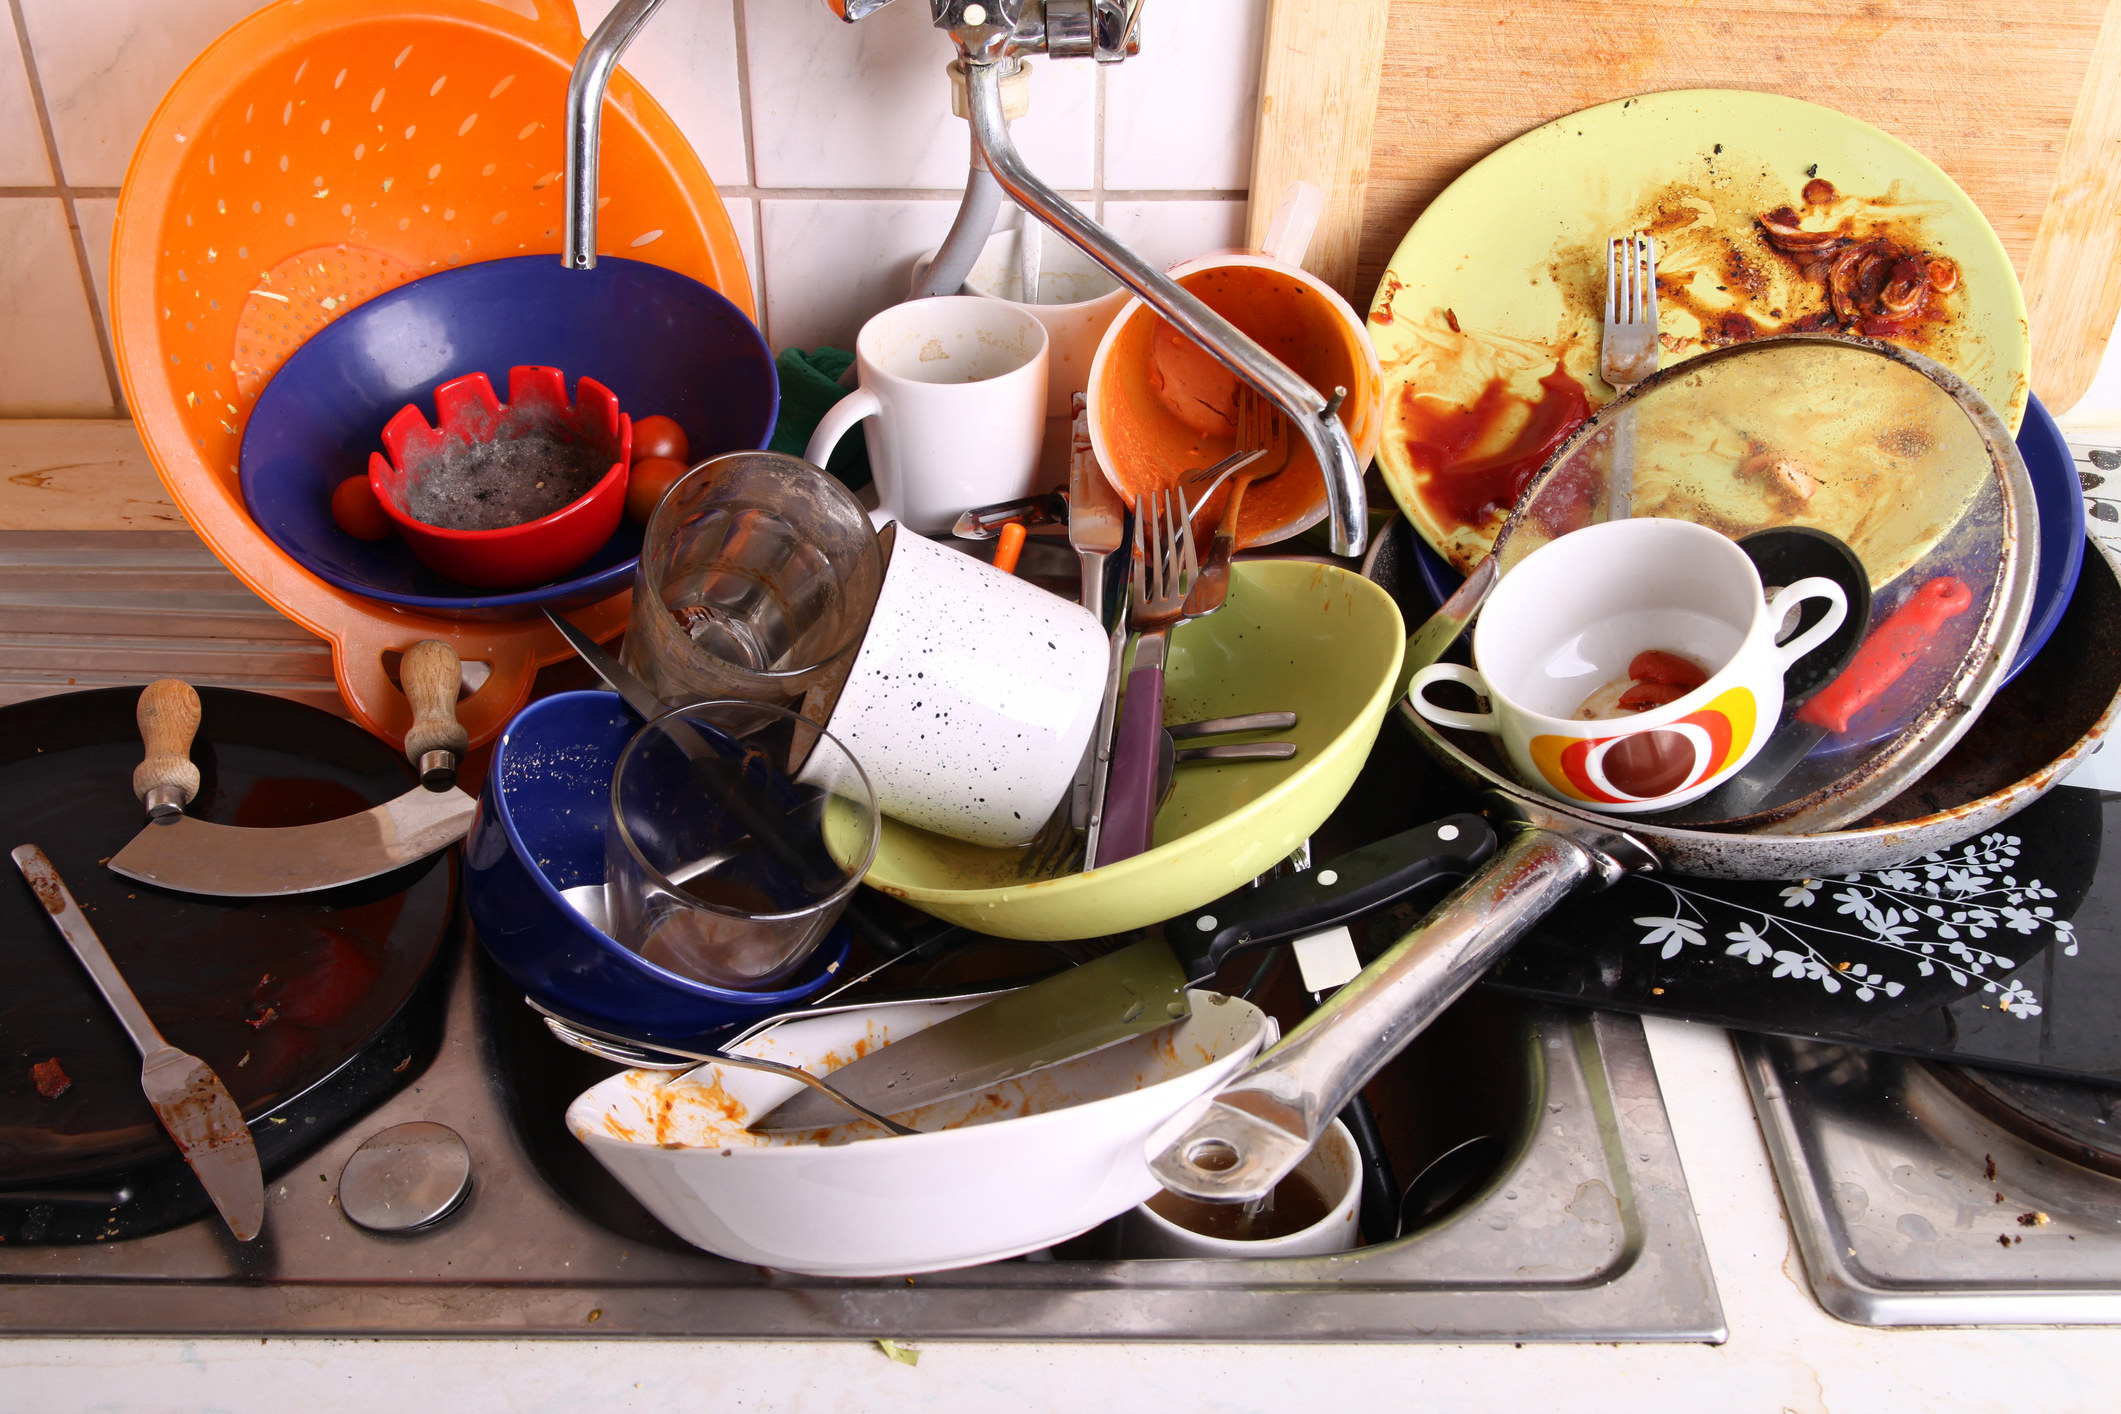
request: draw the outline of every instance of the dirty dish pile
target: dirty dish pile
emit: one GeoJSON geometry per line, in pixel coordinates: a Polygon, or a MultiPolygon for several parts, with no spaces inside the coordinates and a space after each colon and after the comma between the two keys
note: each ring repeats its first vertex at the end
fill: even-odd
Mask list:
{"type": "MultiPolygon", "coordinates": [[[[1127,1211],[1157,1191],[1143,1155],[1158,1133],[1271,1041],[1273,1023],[1253,1005],[1218,994],[1193,991],[1191,1016],[1180,1023],[976,1094],[895,1117],[922,1132],[891,1138],[862,1121],[826,1131],[755,1135],[745,1128],[803,1087],[783,1077],[711,1064],[681,1076],[638,1070],[619,1073],[578,1097],[566,1112],[569,1131],[658,1219],[685,1240],[725,1257],[809,1275],[856,1277],[921,1273],[997,1260],[1053,1245],[1127,1211]]],[[[829,1075],[839,1064],[978,1004],[975,1000],[857,1011],[789,1022],[739,1045],[738,1051],[829,1075]]]]}
{"type": "Polygon", "coordinates": [[[1482,560],[1511,507],[1552,453],[1612,392],[1597,374],[1609,236],[1642,231],[1657,241],[1660,355],[1666,369],[1713,350],[1779,332],[1833,331],[1888,340],[1934,359],[1968,379],[2015,431],[2026,409],[2031,355],[2023,298],[2009,257],[1977,206],[1942,169],[1894,136],[1820,105],[1769,93],[1683,89],[1603,104],[1535,128],[1476,163],[1427,206],[1390,260],[1366,322],[1387,374],[1378,465],[1391,494],[1422,537],[1462,574],[1482,560]],[[1905,316],[1878,307],[1882,287],[1902,264],[1921,267],[1920,282],[1890,294],[1905,316]]]}
{"type": "Polygon", "coordinates": [[[510,980],[540,1004],[599,1028],[647,1040],[680,1044],[721,1027],[801,1004],[831,984],[851,946],[843,930],[828,933],[786,979],[759,986],[726,986],[664,967],[621,943],[567,898],[568,891],[587,888],[601,896],[607,879],[612,783],[620,758],[644,724],[611,693],[570,691],[539,700],[515,717],[496,745],[482,796],[482,808],[465,850],[465,896],[482,945],[510,980]]]}
{"type": "Polygon", "coordinates": [[[838,740],[791,712],[757,703],[719,702],[683,707],[643,726],[622,751],[610,780],[605,883],[606,926],[611,935],[644,958],[668,970],[709,983],[745,989],[768,987],[797,969],[842,913],[875,852],[878,822],[875,797],[861,768],[838,740]]]}
{"type": "MultiPolygon", "coordinates": [[[[1213,466],[1237,450],[1239,385],[1236,375],[1137,299],[1122,309],[1100,343],[1088,380],[1089,426],[1098,461],[1130,506],[1142,492],[1161,489],[1186,471],[1213,466]]],[[[1379,445],[1382,373],[1361,319],[1339,294],[1297,265],[1253,252],[1201,257],[1173,268],[1173,279],[1329,397],[1336,387],[1347,391],[1337,414],[1348,432],[1359,464],[1367,464],[1379,445]]],[[[1301,438],[1291,438],[1285,468],[1251,490],[1234,533],[1238,548],[1281,541],[1318,524],[1327,514],[1325,487],[1316,459],[1301,438]]],[[[1190,506],[1211,527],[1220,518],[1220,499],[1190,506]]]]}
{"type": "Polygon", "coordinates": [[[819,718],[836,699],[869,625],[883,576],[883,559],[868,515],[845,486],[807,462],[781,453],[735,452],[701,462],[669,490],[647,525],[622,658],[627,666],[667,703],[738,698],[787,705],[800,702],[819,718]]]}
{"type": "Polygon", "coordinates": [[[1256,734],[1296,744],[1295,757],[1217,770],[1195,767],[1178,773],[1169,799],[1156,814],[1150,849],[1117,864],[1043,881],[1023,878],[1021,850],[984,847],[887,818],[869,884],[930,914],[1000,937],[1057,940],[1111,934],[1154,924],[1226,894],[1277,864],[1333,812],[1365,759],[1394,694],[1406,632],[1390,597],[1348,570],[1307,562],[1257,559],[1234,565],[1226,607],[1173,630],[1166,673],[1166,719],[1191,722],[1272,708],[1297,714],[1296,724],[1256,734]]]}
{"type": "MultiPolygon", "coordinates": [[[[565,644],[533,611],[540,597],[589,605],[581,620],[601,637],[619,629],[631,547],[621,542],[587,572],[514,602],[478,599],[421,567],[398,542],[370,547],[342,536],[326,515],[331,487],[362,472],[384,422],[442,380],[477,368],[499,384],[512,364],[540,363],[599,378],[630,408],[678,416],[701,451],[761,445],[773,419],[769,354],[752,330],[749,373],[726,362],[753,300],[739,244],[713,183],[672,121],[623,70],[612,75],[599,149],[600,228],[623,260],[606,255],[593,272],[561,270],[567,91],[584,32],[568,0],[509,8],[474,0],[282,0],[243,17],[190,64],[146,124],[120,198],[112,249],[111,308],[116,358],[142,438],[174,500],[206,544],[264,599],[332,644],[335,676],[355,718],[386,737],[401,734],[411,718],[390,678],[394,655],[424,638],[443,638],[489,673],[460,709],[474,744],[490,740],[527,697],[537,666],[566,656],[565,644]],[[322,467],[296,454],[290,473],[316,479],[277,536],[264,530],[237,467],[258,400],[291,356],[363,312],[389,387],[354,383],[365,406],[344,428],[315,428],[322,467]],[[688,409],[649,381],[667,377],[705,413],[725,370],[762,398],[746,436],[714,446],[688,409]],[[512,291],[485,285],[493,264],[514,264],[556,283],[512,291]],[[608,332],[620,345],[606,361],[588,343],[608,332]]],[[[329,405],[343,394],[327,384],[308,391],[329,405]]]]}
{"type": "MultiPolygon", "coordinates": [[[[479,263],[429,276],[380,295],[321,328],[286,361],[259,396],[244,435],[240,466],[244,500],[260,529],[305,568],[341,589],[405,608],[462,617],[505,618],[545,605],[577,606],[622,590],[633,576],[643,532],[622,516],[625,476],[598,484],[599,500],[558,511],[554,520],[597,513],[569,542],[593,541],[583,560],[526,585],[520,576],[556,563],[522,564],[502,550],[491,566],[458,536],[504,534],[414,528],[405,536],[365,542],[345,533],[331,516],[331,495],[347,477],[368,472],[385,428],[409,406],[431,409],[438,375],[484,375],[490,384],[509,385],[511,367],[548,365],[607,389],[619,406],[673,417],[702,455],[764,445],[777,411],[777,383],[763,339],[746,315],[715,291],[674,271],[610,258],[588,271],[567,271],[545,256],[479,263]]],[[[556,527],[536,523],[516,528],[518,538],[551,534],[556,527]]],[[[388,505],[390,477],[375,488],[388,505]]]]}

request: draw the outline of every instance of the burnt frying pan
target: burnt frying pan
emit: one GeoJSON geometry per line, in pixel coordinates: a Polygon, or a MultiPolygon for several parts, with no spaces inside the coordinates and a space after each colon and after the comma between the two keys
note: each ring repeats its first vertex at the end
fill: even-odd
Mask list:
{"type": "MultiPolygon", "coordinates": [[[[1565,443],[1514,509],[1492,554],[1504,571],[1539,545],[1602,517],[1614,418],[1634,413],[1634,514],[1684,514],[1740,534],[1776,523],[1814,523],[1851,541],[1885,587],[1928,579],[1941,555],[1977,589],[1962,651],[1927,674],[1938,683],[1900,731],[1824,778],[1803,775],[1768,809],[1742,819],[1692,828],[1641,816],[1609,817],[1536,795],[1513,780],[1490,751],[1457,742],[1401,702],[1401,715],[1425,748],[1460,779],[1487,789],[1486,810],[1506,840],[1489,862],[1408,934],[1235,1079],[1150,1165],[1164,1186],[1209,1202],[1260,1198],[1303,1157],[1360,1087],[1499,959],[1531,924],[1579,888],[1606,886],[1630,871],[1661,869],[1711,878],[1795,878],[1887,867],[1960,842],[2029,804],[2054,782],[2046,762],[2022,762],[2027,782],[1994,798],[1935,814],[1893,815],[1891,806],[1963,737],[2005,676],[2029,615],[2035,570],[2032,488],[2007,427],[1979,395],[1939,364],[1890,346],[1812,336],[1785,336],[1704,354],[1639,385],[1565,443]],[[1782,503],[1731,475],[1764,444],[1779,451],[1804,437],[1803,424],[1832,440],[1815,464],[1822,474],[1850,477],[1847,444],[1875,431],[1877,465],[1916,482],[1861,488],[1900,529],[1885,537],[1848,534],[1863,506],[1782,503]],[[1891,448],[1931,450],[1959,446],[1945,468],[1915,456],[1892,466],[1891,448]],[[1838,397],[1840,417],[1820,419],[1813,410],[1838,397]],[[1884,822],[1843,829],[1884,807],[1884,822]]],[[[1423,630],[1410,642],[1408,678],[1457,635],[1423,630]]]]}
{"type": "MultiPolygon", "coordinates": [[[[37,699],[0,708],[0,814],[6,847],[33,842],[49,853],[150,1016],[174,1044],[205,1059],[228,1086],[255,1132],[267,1171],[319,1137],[317,1127],[288,1119],[323,1087],[337,1085],[362,1109],[416,1075],[411,1042],[378,1065],[353,1065],[398,1019],[451,930],[456,866],[448,851],[359,885],[284,898],[222,899],[163,890],[118,876],[103,864],[141,830],[145,818],[129,782],[143,751],[134,715],[139,689],[112,688],[37,699]]],[[[0,1216],[24,1191],[62,1190],[173,1159],[175,1150],[142,1096],[137,1053],[19,878],[0,884],[0,1216]],[[32,1066],[56,1060],[68,1084],[48,1096],[32,1083],[32,1066]]],[[[192,754],[203,775],[191,812],[222,825],[270,826],[312,823],[367,809],[416,786],[416,775],[400,753],[349,722],[283,698],[201,687],[202,723],[192,754]]]]}

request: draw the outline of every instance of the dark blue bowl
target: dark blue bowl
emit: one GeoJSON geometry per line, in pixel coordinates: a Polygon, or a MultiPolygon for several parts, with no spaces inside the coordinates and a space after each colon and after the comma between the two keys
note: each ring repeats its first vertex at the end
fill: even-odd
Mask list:
{"type": "MultiPolygon", "coordinates": [[[[2031,397],[2017,443],[2031,482],[2039,522],[2038,567],[2030,618],[2006,682],[2016,677],[2047,642],[2071,601],[2082,567],[2087,531],[2083,493],[2069,448],[2056,422],[2036,397],[2031,397]]],[[[1441,556],[1416,534],[1414,538],[1414,563],[1418,579],[1439,606],[1464,580],[1441,556]]]]}
{"type": "Polygon", "coordinates": [[[642,538],[641,528],[627,519],[602,549],[564,580],[524,590],[487,593],[443,578],[417,560],[399,538],[362,542],[340,531],[330,513],[331,493],[345,478],[365,474],[385,422],[411,402],[435,422],[432,389],[441,382],[479,370],[500,388],[514,364],[561,368],[571,388],[585,374],[608,386],[630,416],[671,415],[687,432],[693,460],[766,446],[777,416],[778,386],[771,353],[754,323],[718,292],[686,275],[640,262],[604,256],[592,271],[566,271],[553,255],[537,255],[482,262],[428,276],[386,293],[328,324],[292,355],[260,394],[245,431],[239,460],[240,486],[253,521],[301,566],[337,587],[378,600],[455,617],[514,618],[542,603],[562,607],[604,599],[630,585],[642,538]]]}
{"type": "Polygon", "coordinates": [[[465,854],[464,893],[482,944],[509,979],[536,1000],[567,1017],[644,1040],[678,1043],[808,1001],[835,980],[852,946],[844,926],[830,933],[791,981],[772,991],[742,991],[705,984],[654,965],[594,928],[561,896],[561,890],[604,881],[604,835],[612,776],[622,750],[642,724],[614,693],[578,690],[534,701],[515,717],[495,745],[487,781],[465,854]]]}

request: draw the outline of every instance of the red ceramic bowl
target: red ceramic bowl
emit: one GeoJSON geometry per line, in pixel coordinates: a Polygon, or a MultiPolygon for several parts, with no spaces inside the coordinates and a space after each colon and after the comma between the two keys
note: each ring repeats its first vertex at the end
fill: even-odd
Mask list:
{"type": "Polygon", "coordinates": [[[385,426],[381,437],[388,454],[371,453],[368,478],[378,500],[411,551],[434,572],[465,585],[498,590],[523,589],[557,579],[596,553],[614,533],[623,512],[631,452],[631,422],[609,390],[589,377],[579,379],[576,402],[569,404],[563,372],[551,367],[519,366],[509,369],[509,403],[500,405],[485,374],[474,372],[437,386],[434,396],[440,428],[430,427],[418,405],[406,405],[385,426]],[[453,443],[513,440],[532,432],[551,433],[568,442],[590,445],[610,467],[591,489],[561,509],[520,524],[488,530],[452,530],[418,520],[408,510],[407,491],[453,443]]]}

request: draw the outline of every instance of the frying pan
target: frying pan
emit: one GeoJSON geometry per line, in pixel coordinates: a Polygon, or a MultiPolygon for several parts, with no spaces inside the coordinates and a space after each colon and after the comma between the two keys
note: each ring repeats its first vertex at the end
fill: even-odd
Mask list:
{"type": "MultiPolygon", "coordinates": [[[[1896,348],[1806,336],[1787,336],[1713,352],[1644,382],[1564,445],[1519,501],[1492,553],[1506,568],[1532,544],[1586,524],[1602,510],[1572,456],[1602,435],[1612,413],[1723,358],[1808,358],[1807,342],[1861,348],[1926,378],[1959,406],[1979,438],[1987,463],[1986,484],[1976,489],[1971,514],[1996,516],[1995,560],[1977,633],[1941,687],[1901,734],[1867,753],[1844,775],[1753,817],[1690,828],[1639,816],[1620,821],[1542,797],[1516,783],[1486,746],[1461,744],[1400,702],[1400,714],[1430,753],[1459,779],[1484,790],[1483,805],[1505,842],[1492,859],[1409,933],[1239,1076],[1151,1162],[1164,1186],[1209,1201],[1244,1201],[1264,1195],[1297,1164],[1360,1087],[1492,965],[1533,922],[1580,888],[1603,888],[1629,872],[1660,869],[1713,878],[1795,878],[1887,867],[1960,842],[2026,806],[2053,783],[2052,771],[2024,788],[1930,816],[1899,815],[1897,797],[1949,752],[2005,677],[2028,618],[2034,581],[2030,483],[2006,425],[1976,392],[1939,365],[1896,348]],[[1844,830],[1877,810],[1883,821],[1844,830]],[[1992,493],[1993,511],[1974,504],[1992,493]]],[[[1414,642],[1428,643],[1427,658],[1452,636],[1416,633],[1404,673],[1418,671],[1414,642]]],[[[1905,579],[1928,576],[1921,556],[1902,555],[1905,579]]]]}

